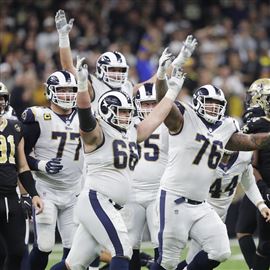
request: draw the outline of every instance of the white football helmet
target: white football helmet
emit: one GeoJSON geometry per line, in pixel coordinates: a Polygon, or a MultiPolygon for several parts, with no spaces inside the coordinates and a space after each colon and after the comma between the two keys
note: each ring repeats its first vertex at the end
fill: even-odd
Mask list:
{"type": "Polygon", "coordinates": [[[77,89],[78,91],[77,83],[75,78],[74,75],[67,71],[63,70],[61,71],[57,71],[51,74],[48,78],[45,84],[46,86],[46,95],[47,99],[52,101],[55,104],[64,109],[67,109],[74,108],[76,105],[77,89]],[[69,89],[70,91],[69,92],[65,92],[64,88],[65,89],[69,89]]]}
{"type": "Polygon", "coordinates": [[[197,89],[193,95],[192,101],[193,107],[193,108],[198,115],[204,118],[207,122],[212,123],[214,123],[219,120],[224,116],[227,102],[225,98],[224,94],[222,90],[212,85],[204,85],[197,89]],[[217,101],[212,103],[211,101],[217,101]]]}
{"type": "Polygon", "coordinates": [[[133,103],[128,94],[124,92],[116,90],[111,91],[107,92],[101,96],[98,102],[98,113],[103,120],[116,129],[121,132],[126,132],[130,125],[132,120],[134,109],[133,103]],[[122,112],[127,112],[125,113],[122,112]]]}
{"type": "Polygon", "coordinates": [[[2,116],[8,111],[9,107],[9,93],[7,88],[1,81],[0,83],[0,97],[4,97],[4,100],[0,102],[0,116],[2,116]]]}
{"type": "Polygon", "coordinates": [[[250,103],[253,107],[257,105],[261,106],[265,113],[265,114],[269,115],[270,113],[270,79],[266,78],[261,78],[263,79],[259,79],[253,82],[247,92],[250,93],[252,93],[251,101],[250,103]]]}
{"type": "Polygon", "coordinates": [[[101,55],[98,59],[96,63],[96,74],[97,78],[101,80],[112,88],[121,88],[121,87],[126,81],[128,77],[128,70],[129,68],[126,61],[125,57],[120,53],[115,51],[116,52],[106,52],[101,55]],[[115,71],[114,68],[118,68],[115,71]]]}
{"type": "Polygon", "coordinates": [[[146,107],[142,106],[144,102],[151,102],[156,103],[157,101],[157,97],[156,92],[155,85],[150,83],[146,83],[139,87],[139,88],[137,91],[135,98],[135,103],[137,108],[138,114],[139,117],[144,119],[153,109],[153,107],[146,107]]]}

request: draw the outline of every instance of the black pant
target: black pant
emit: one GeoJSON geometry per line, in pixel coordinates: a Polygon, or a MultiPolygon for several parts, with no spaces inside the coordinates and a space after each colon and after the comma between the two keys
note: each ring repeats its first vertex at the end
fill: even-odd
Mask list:
{"type": "MultiPolygon", "coordinates": [[[[22,208],[19,201],[18,195],[15,192],[14,194],[4,195],[0,195],[0,235],[3,241],[1,241],[4,246],[7,255],[3,269],[14,270],[19,270],[24,253],[26,248],[25,241],[25,232],[26,228],[25,224],[25,220],[22,208]]],[[[3,254],[0,255],[3,256],[3,254]]]]}

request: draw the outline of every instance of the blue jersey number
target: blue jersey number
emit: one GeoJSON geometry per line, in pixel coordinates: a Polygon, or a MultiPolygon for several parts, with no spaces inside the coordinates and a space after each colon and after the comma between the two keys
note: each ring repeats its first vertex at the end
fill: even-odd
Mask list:
{"type": "MultiPolygon", "coordinates": [[[[144,146],[143,146],[145,150],[144,157],[145,160],[148,161],[157,161],[159,158],[159,154],[160,152],[159,147],[156,143],[152,142],[155,141],[159,140],[160,136],[159,134],[152,134],[148,139],[144,141],[144,146]]],[[[138,148],[139,158],[141,158],[142,151],[142,147],[138,144],[138,148]]]]}
{"type": "MultiPolygon", "coordinates": [[[[214,140],[212,145],[211,148],[210,154],[208,160],[208,164],[209,168],[214,169],[217,167],[222,156],[221,152],[218,151],[218,148],[222,149],[223,147],[223,145],[221,141],[214,140]]],[[[197,164],[199,164],[201,160],[203,155],[210,144],[209,139],[204,136],[204,135],[196,133],[196,141],[201,142],[203,142],[202,146],[198,153],[197,154],[193,162],[193,164],[199,165],[197,164]]]]}
{"type": "Polygon", "coordinates": [[[210,193],[212,198],[220,198],[222,192],[223,193],[224,193],[228,192],[228,196],[231,196],[233,193],[238,183],[238,180],[239,176],[237,175],[233,177],[231,181],[226,187],[224,191],[221,189],[222,183],[222,178],[217,178],[213,184],[211,186],[209,192],[210,193]]]}
{"type": "Polygon", "coordinates": [[[69,139],[73,141],[78,140],[78,144],[76,148],[75,153],[74,160],[79,160],[79,152],[81,148],[81,144],[80,135],[79,133],[75,133],[57,132],[52,132],[52,139],[59,139],[60,137],[60,140],[57,153],[57,158],[62,158],[65,145],[66,144],[67,136],[69,136],[69,139]]]}
{"type": "Polygon", "coordinates": [[[117,140],[113,141],[113,143],[114,165],[116,169],[125,169],[129,165],[129,169],[133,171],[138,161],[137,149],[137,145],[135,142],[131,142],[127,145],[125,141],[119,140],[117,140]]]}

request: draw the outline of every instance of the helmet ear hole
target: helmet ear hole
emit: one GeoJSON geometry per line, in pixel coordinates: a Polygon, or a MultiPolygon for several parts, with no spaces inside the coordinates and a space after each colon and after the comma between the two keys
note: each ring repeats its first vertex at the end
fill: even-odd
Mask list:
{"type": "Polygon", "coordinates": [[[101,109],[104,114],[108,114],[108,107],[103,106],[102,109],[101,109]]]}

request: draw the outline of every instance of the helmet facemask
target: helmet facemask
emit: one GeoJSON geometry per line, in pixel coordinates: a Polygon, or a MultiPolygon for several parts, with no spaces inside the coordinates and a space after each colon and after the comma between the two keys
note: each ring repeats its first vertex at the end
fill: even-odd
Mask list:
{"type": "Polygon", "coordinates": [[[127,81],[128,73],[128,68],[126,67],[116,67],[106,66],[102,66],[101,69],[104,75],[103,76],[103,81],[113,88],[121,88],[122,85],[127,81]],[[111,71],[114,69],[118,69],[119,71],[111,71]],[[121,69],[123,71],[120,71],[121,69]]]}
{"type": "Polygon", "coordinates": [[[143,85],[139,88],[135,97],[135,102],[137,109],[138,115],[140,118],[145,119],[152,111],[157,103],[156,89],[155,88],[153,85],[153,84],[148,83],[143,85]]]}
{"type": "Polygon", "coordinates": [[[134,109],[132,102],[130,98],[126,93],[120,91],[114,90],[116,91],[110,91],[106,93],[100,98],[98,108],[98,113],[103,120],[116,129],[121,132],[126,132],[129,128],[132,121],[134,109]]]}
{"type": "Polygon", "coordinates": [[[108,108],[112,113],[112,116],[110,120],[113,125],[119,128],[124,131],[127,131],[132,121],[133,113],[134,110],[130,108],[125,108],[117,106],[112,105],[112,106],[108,108]]]}
{"type": "Polygon", "coordinates": [[[56,105],[65,110],[68,110],[75,107],[76,105],[76,101],[77,93],[78,89],[76,80],[74,76],[74,75],[67,71],[63,70],[64,71],[57,71],[50,75],[45,84],[46,86],[46,95],[47,99],[54,103],[56,105]]]}
{"type": "Polygon", "coordinates": [[[77,90],[77,86],[72,87],[68,86],[65,87],[61,86],[54,86],[52,85],[47,88],[51,91],[50,92],[49,99],[55,104],[62,108],[63,109],[70,109],[75,107],[76,105],[77,90]],[[72,91],[63,91],[64,88],[71,90],[72,91]]]}
{"type": "Polygon", "coordinates": [[[129,68],[126,62],[125,58],[121,53],[117,52],[107,52],[103,54],[102,54],[97,61],[96,68],[96,73],[97,77],[109,86],[114,89],[117,88],[121,88],[123,84],[127,81],[129,68]]]}
{"type": "Polygon", "coordinates": [[[224,115],[226,107],[226,101],[214,100],[216,99],[209,98],[202,96],[198,98],[199,107],[197,111],[199,115],[203,117],[206,121],[210,123],[214,123],[220,120],[224,115]]]}
{"type": "Polygon", "coordinates": [[[0,83],[0,97],[2,97],[0,103],[0,117],[1,117],[8,111],[9,107],[9,93],[5,85],[1,82],[0,83]]]}

